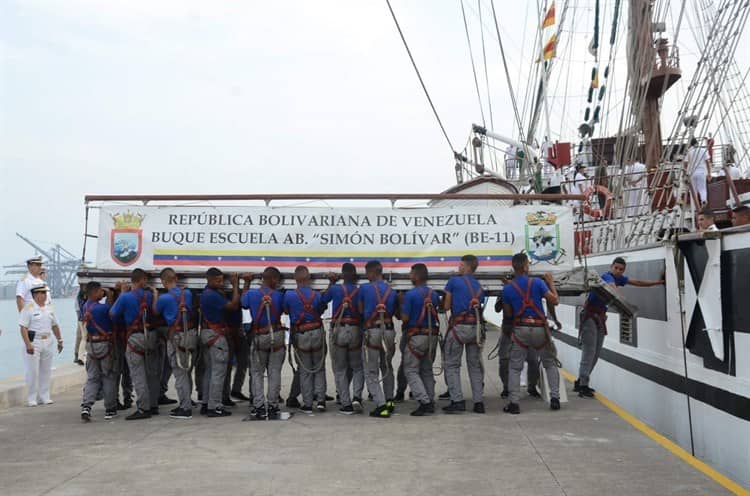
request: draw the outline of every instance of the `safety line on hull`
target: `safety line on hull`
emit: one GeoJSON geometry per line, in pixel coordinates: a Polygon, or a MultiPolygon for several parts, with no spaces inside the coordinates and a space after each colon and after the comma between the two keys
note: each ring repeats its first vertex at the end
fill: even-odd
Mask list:
{"type": "MultiPolygon", "coordinates": [[[[664,448],[726,489],[737,495],[746,496],[750,496],[750,491],[744,488],[737,483],[702,461],[695,457],[675,443],[657,432],[647,425],[598,392],[596,392],[595,398],[601,403],[642,433],[656,442],[664,448]]],[[[572,383],[576,380],[576,376],[565,369],[559,369],[566,380],[572,383]]]]}

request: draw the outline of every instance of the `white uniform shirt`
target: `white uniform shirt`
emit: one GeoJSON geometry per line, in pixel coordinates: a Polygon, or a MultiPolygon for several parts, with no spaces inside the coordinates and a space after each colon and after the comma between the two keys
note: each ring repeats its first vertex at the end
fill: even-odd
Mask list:
{"type": "Polygon", "coordinates": [[[645,164],[635,161],[630,168],[630,175],[628,180],[636,183],[632,186],[636,188],[645,186],[646,173],[647,169],[645,164]]]}
{"type": "Polygon", "coordinates": [[[547,188],[554,187],[560,187],[562,180],[560,172],[558,169],[555,169],[547,175],[545,179],[545,185],[547,188]]]}
{"type": "MultiPolygon", "coordinates": [[[[730,165],[727,167],[729,171],[730,177],[733,180],[737,180],[741,179],[741,174],[739,168],[733,165],[730,165]]],[[[723,168],[718,171],[718,176],[722,177],[726,175],[724,170],[723,168]]]]}
{"type": "Polygon", "coordinates": [[[31,294],[31,288],[40,285],[44,285],[45,283],[41,278],[35,277],[30,273],[26,273],[28,274],[16,284],[16,296],[22,297],[25,304],[27,304],[33,301],[31,294]]]}
{"type": "Polygon", "coordinates": [[[39,335],[50,335],[54,326],[58,326],[58,322],[52,307],[47,305],[41,307],[34,301],[24,306],[19,315],[19,325],[25,327],[29,330],[35,332],[39,335]]]}
{"type": "Polygon", "coordinates": [[[697,147],[690,147],[687,152],[685,159],[688,165],[687,171],[690,176],[696,175],[699,176],[703,176],[707,175],[706,161],[708,161],[708,154],[705,149],[697,147]]]}

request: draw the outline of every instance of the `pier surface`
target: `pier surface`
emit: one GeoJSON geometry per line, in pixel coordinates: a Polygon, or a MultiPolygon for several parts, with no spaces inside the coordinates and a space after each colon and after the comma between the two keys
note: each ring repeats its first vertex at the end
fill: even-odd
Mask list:
{"type": "MultiPolygon", "coordinates": [[[[248,410],[247,402],[238,403],[231,418],[202,418],[195,408],[193,420],[168,419],[168,407],[161,407],[161,416],[126,423],[127,410],[111,421],[104,421],[101,403],[96,404],[90,424],[80,422],[80,392],[77,387],[55,396],[54,406],[16,407],[0,412],[0,478],[3,495],[97,495],[101,494],[154,495],[227,494],[308,496],[343,494],[380,496],[411,495],[629,495],[715,495],[731,493],[641,433],[596,400],[578,398],[569,390],[570,401],[558,412],[550,411],[543,401],[522,395],[520,415],[503,414],[497,360],[486,362],[486,415],[470,414],[471,402],[467,401],[468,413],[449,415],[440,413],[427,417],[411,417],[408,413],[416,407],[413,400],[398,404],[392,419],[374,419],[364,415],[338,415],[336,404],[330,401],[328,413],[310,415],[296,413],[290,421],[241,422],[248,410]]],[[[291,370],[285,365],[284,397],[291,382],[291,370]]],[[[438,377],[438,393],[445,390],[443,378],[438,377]]],[[[328,391],[334,393],[333,379],[329,372],[328,391]]],[[[488,344],[496,342],[496,333],[489,334],[488,344]]],[[[470,398],[468,383],[464,381],[464,395],[470,398]]],[[[366,411],[373,403],[365,402],[366,411]]]]}

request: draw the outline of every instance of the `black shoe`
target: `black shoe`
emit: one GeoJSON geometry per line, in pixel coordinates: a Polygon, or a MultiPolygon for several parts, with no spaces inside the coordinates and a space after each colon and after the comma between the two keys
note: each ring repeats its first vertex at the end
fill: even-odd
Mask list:
{"type": "Polygon", "coordinates": [[[286,401],[286,406],[289,408],[300,408],[301,404],[297,398],[295,397],[289,397],[286,401]]]}
{"type": "Polygon", "coordinates": [[[386,405],[382,405],[373,410],[369,413],[369,416],[377,418],[390,418],[391,415],[386,405]]]}
{"type": "Polygon", "coordinates": [[[327,411],[326,402],[324,401],[318,401],[316,405],[316,410],[319,412],[323,412],[327,411]]]}
{"type": "Polygon", "coordinates": [[[158,405],[162,405],[177,404],[178,402],[177,400],[169,398],[165,395],[163,395],[158,398],[158,405]]]}
{"type": "Polygon", "coordinates": [[[362,402],[361,398],[357,397],[354,397],[352,401],[352,407],[355,413],[362,413],[363,409],[362,406],[362,402]]]}
{"type": "Polygon", "coordinates": [[[211,410],[207,411],[207,416],[212,418],[217,417],[222,417],[231,416],[233,412],[230,412],[220,407],[215,408],[217,409],[211,410]]]}
{"type": "Polygon", "coordinates": [[[503,408],[503,412],[509,413],[512,414],[520,414],[520,408],[518,404],[516,403],[509,403],[503,408]]]}
{"type": "Polygon", "coordinates": [[[455,413],[462,412],[466,411],[465,402],[464,400],[457,402],[452,402],[447,406],[443,407],[443,411],[450,414],[455,413]]]}
{"type": "Polygon", "coordinates": [[[587,386],[579,386],[579,397],[583,397],[594,398],[594,390],[590,388],[587,386]]]}
{"type": "Polygon", "coordinates": [[[350,415],[354,414],[354,410],[352,406],[353,405],[345,405],[347,406],[343,406],[337,411],[342,414],[346,415],[350,415]]]}
{"type": "Polygon", "coordinates": [[[159,415],[159,408],[157,407],[153,407],[151,408],[150,408],[149,412],[152,416],[159,415]]]}
{"type": "Polygon", "coordinates": [[[393,413],[395,409],[395,405],[393,400],[387,400],[386,403],[386,408],[388,409],[388,413],[391,414],[393,413]]]}
{"type": "Polygon", "coordinates": [[[202,404],[201,408],[200,409],[200,415],[207,415],[208,413],[208,409],[207,404],[202,404]]]}
{"type": "Polygon", "coordinates": [[[484,414],[485,412],[485,408],[483,402],[477,402],[479,403],[474,403],[473,408],[473,412],[479,414],[484,414]]]}
{"type": "Polygon", "coordinates": [[[151,416],[150,412],[137,409],[134,413],[126,417],[125,416],[125,420],[133,420],[146,419],[151,418],[151,416]]]}
{"type": "Polygon", "coordinates": [[[397,391],[393,400],[393,401],[399,403],[404,401],[405,395],[404,391],[397,391]]]}
{"type": "Polygon", "coordinates": [[[326,394],[325,397],[325,401],[334,401],[335,398],[331,396],[326,394]]]}
{"type": "Polygon", "coordinates": [[[170,418],[181,419],[190,419],[192,418],[192,414],[191,410],[183,409],[178,408],[172,411],[169,416],[170,418]]]}
{"type": "Polygon", "coordinates": [[[411,416],[423,416],[428,413],[428,405],[420,402],[418,408],[410,413],[411,416]]]}
{"type": "Polygon", "coordinates": [[[181,410],[181,409],[178,405],[178,407],[171,409],[169,413],[170,415],[170,416],[175,413],[181,410]]]}
{"type": "Polygon", "coordinates": [[[560,402],[558,398],[551,398],[550,403],[550,409],[553,410],[560,410],[561,406],[560,407],[560,402]]]}
{"type": "Polygon", "coordinates": [[[508,398],[509,394],[509,391],[507,389],[503,389],[503,390],[500,395],[502,399],[507,398],[508,398]]]}
{"type": "Polygon", "coordinates": [[[109,410],[105,412],[104,419],[106,420],[110,420],[117,416],[118,414],[116,410],[109,410]]]}
{"type": "Polygon", "coordinates": [[[227,398],[223,400],[222,399],[222,403],[223,407],[228,408],[230,408],[236,406],[237,403],[228,398],[227,398]]]}
{"type": "Polygon", "coordinates": [[[83,367],[84,363],[81,359],[77,358],[73,360],[73,364],[74,363],[83,367]]]}
{"type": "Polygon", "coordinates": [[[238,400],[243,401],[249,401],[250,398],[246,396],[241,392],[231,392],[230,396],[238,400]]]}
{"type": "Polygon", "coordinates": [[[536,398],[541,398],[541,396],[539,392],[538,392],[536,388],[530,388],[526,390],[528,391],[529,396],[536,398]]]}
{"type": "Polygon", "coordinates": [[[251,415],[253,415],[256,420],[265,420],[267,417],[266,409],[265,406],[262,406],[251,411],[251,415]]]}
{"type": "Polygon", "coordinates": [[[438,398],[441,399],[450,399],[450,394],[447,390],[445,393],[439,395],[438,398]]]}
{"type": "Polygon", "coordinates": [[[299,410],[304,413],[308,414],[312,414],[313,412],[312,406],[304,405],[299,407],[299,410]]]}
{"type": "Polygon", "coordinates": [[[575,392],[579,392],[580,390],[580,386],[579,379],[576,379],[574,382],[573,391],[575,392]]]}
{"type": "Polygon", "coordinates": [[[81,420],[85,422],[89,422],[90,421],[91,413],[91,408],[88,406],[83,406],[81,412],[81,420]]]}
{"type": "Polygon", "coordinates": [[[431,403],[425,404],[425,412],[430,414],[434,414],[435,412],[435,406],[434,402],[429,402],[431,403]]]}

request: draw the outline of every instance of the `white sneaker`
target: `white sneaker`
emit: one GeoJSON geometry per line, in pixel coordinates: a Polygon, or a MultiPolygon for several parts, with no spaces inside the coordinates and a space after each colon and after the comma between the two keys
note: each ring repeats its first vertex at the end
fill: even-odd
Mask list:
{"type": "Polygon", "coordinates": [[[29,407],[35,407],[39,404],[35,401],[31,401],[27,403],[28,408],[29,407]]]}
{"type": "Polygon", "coordinates": [[[54,404],[54,401],[51,399],[47,399],[42,401],[41,400],[41,404],[46,405],[54,404]]]}

